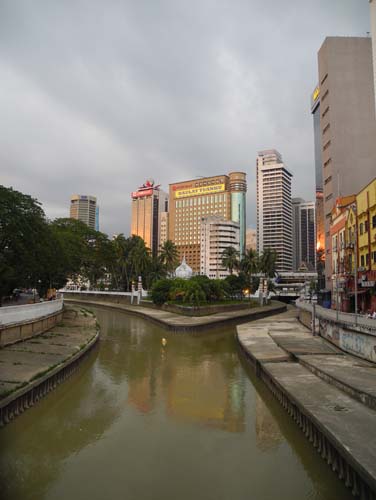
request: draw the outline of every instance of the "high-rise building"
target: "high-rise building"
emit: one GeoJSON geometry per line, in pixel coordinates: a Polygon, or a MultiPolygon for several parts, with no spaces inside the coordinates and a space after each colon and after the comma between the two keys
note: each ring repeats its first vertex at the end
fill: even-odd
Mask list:
{"type": "Polygon", "coordinates": [[[96,221],[97,201],[96,197],[87,195],[78,195],[76,194],[71,196],[70,205],[70,218],[76,219],[81,221],[88,225],[91,229],[96,229],[96,221]]]}
{"type": "Polygon", "coordinates": [[[246,174],[239,172],[234,172],[229,174],[190,180],[178,183],[170,184],[169,235],[169,239],[175,243],[179,252],[180,260],[185,255],[187,262],[195,273],[200,273],[201,219],[206,216],[219,215],[230,221],[234,216],[235,222],[239,222],[241,244],[245,245],[245,197],[246,185],[245,180],[246,174]]]}
{"type": "Polygon", "coordinates": [[[159,249],[161,248],[168,239],[168,215],[169,215],[167,211],[164,211],[160,213],[160,224],[159,245],[159,249]]]}
{"type": "Polygon", "coordinates": [[[318,52],[318,66],[320,91],[320,120],[323,190],[323,210],[325,230],[325,264],[326,288],[331,288],[332,262],[329,243],[331,214],[336,198],[356,192],[374,177],[376,161],[376,129],[371,39],[351,37],[327,37],[318,52]]]}
{"type": "Polygon", "coordinates": [[[315,222],[315,202],[307,202],[300,198],[292,198],[292,234],[293,256],[293,271],[297,271],[303,267],[312,272],[316,267],[316,245],[315,222]]]}
{"type": "Polygon", "coordinates": [[[246,193],[247,189],[246,178],[246,174],[242,172],[231,172],[229,175],[231,198],[231,220],[239,223],[240,229],[239,237],[240,237],[239,247],[240,257],[244,255],[246,240],[246,193]]]}
{"type": "Polygon", "coordinates": [[[144,240],[147,247],[150,248],[152,255],[157,255],[160,242],[160,224],[161,212],[168,212],[168,194],[160,190],[160,186],[155,186],[153,180],[148,180],[136,191],[131,193],[132,207],[131,235],[135,235],[139,236],[144,240]]]}
{"type": "Polygon", "coordinates": [[[320,119],[320,86],[317,84],[311,96],[311,112],[313,116],[314,144],[315,177],[315,188],[316,194],[315,198],[316,226],[316,249],[319,251],[325,247],[325,235],[324,218],[323,195],[322,150],[320,119]]]}
{"type": "Polygon", "coordinates": [[[375,101],[375,109],[376,107],[376,0],[370,0],[370,6],[371,28],[372,47],[373,61],[374,83],[375,101]]]}
{"type": "Polygon", "coordinates": [[[95,225],[95,230],[98,231],[99,231],[99,207],[97,204],[96,208],[96,212],[95,225]]]}
{"type": "Polygon", "coordinates": [[[280,272],[292,271],[292,216],[291,193],[291,183],[292,175],[282,161],[282,157],[278,151],[272,149],[259,152],[257,158],[257,173],[256,177],[257,187],[257,250],[260,254],[266,249],[272,249],[276,251],[277,255],[276,270],[280,272]]]}
{"type": "Polygon", "coordinates": [[[251,250],[256,250],[257,248],[257,230],[253,228],[247,228],[246,231],[246,250],[253,249],[251,250]]]}
{"type": "Polygon", "coordinates": [[[227,220],[222,216],[209,216],[201,218],[201,246],[200,253],[201,257],[200,274],[215,279],[220,279],[224,278],[230,274],[228,270],[222,265],[222,255],[224,250],[229,247],[233,247],[240,253],[240,224],[231,220],[227,220]]]}

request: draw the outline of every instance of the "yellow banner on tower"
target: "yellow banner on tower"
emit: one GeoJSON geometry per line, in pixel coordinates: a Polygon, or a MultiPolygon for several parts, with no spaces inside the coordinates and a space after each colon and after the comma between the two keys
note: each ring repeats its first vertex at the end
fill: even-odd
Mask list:
{"type": "Polygon", "coordinates": [[[185,197],[198,196],[208,194],[212,194],[225,191],[225,183],[217,184],[206,186],[202,186],[194,188],[183,189],[175,191],[175,198],[181,198],[185,197]]]}

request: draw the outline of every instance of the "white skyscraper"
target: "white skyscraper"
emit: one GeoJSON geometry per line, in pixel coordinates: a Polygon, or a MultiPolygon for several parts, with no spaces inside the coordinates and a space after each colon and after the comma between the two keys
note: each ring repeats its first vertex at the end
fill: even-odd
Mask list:
{"type": "Polygon", "coordinates": [[[267,248],[274,249],[277,254],[277,259],[276,268],[278,272],[292,271],[292,215],[291,192],[291,183],[292,175],[283,163],[281,155],[278,151],[272,149],[258,152],[257,159],[257,249],[260,254],[267,248]]]}

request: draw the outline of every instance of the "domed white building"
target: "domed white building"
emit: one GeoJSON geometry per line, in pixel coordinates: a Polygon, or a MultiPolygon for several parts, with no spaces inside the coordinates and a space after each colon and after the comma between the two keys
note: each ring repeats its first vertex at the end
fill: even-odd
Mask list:
{"type": "Polygon", "coordinates": [[[175,276],[178,278],[187,279],[191,278],[191,277],[193,273],[192,268],[186,263],[185,254],[180,265],[176,268],[175,272],[175,276]]]}

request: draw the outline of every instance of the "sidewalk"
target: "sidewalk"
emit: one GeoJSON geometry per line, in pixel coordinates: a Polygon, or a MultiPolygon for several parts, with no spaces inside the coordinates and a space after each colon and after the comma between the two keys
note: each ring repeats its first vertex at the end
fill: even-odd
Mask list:
{"type": "MultiPolygon", "coordinates": [[[[346,481],[358,495],[357,479],[372,492],[376,493],[376,368],[373,364],[345,353],[320,337],[313,337],[310,331],[297,320],[297,311],[290,308],[287,312],[236,327],[239,343],[254,366],[258,375],[263,379],[297,422],[315,447],[321,447],[319,435],[328,443],[329,449],[353,471],[354,478],[346,481]]],[[[325,452],[324,457],[332,467],[342,477],[338,464],[325,452]]]]}

